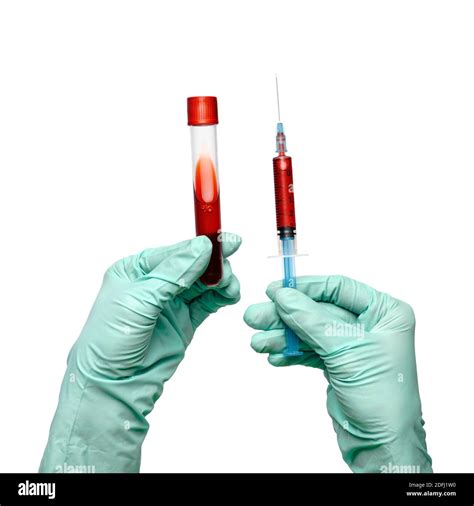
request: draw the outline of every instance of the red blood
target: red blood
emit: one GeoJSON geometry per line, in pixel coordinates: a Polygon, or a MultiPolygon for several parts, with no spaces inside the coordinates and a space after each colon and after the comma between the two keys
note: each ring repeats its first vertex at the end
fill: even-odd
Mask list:
{"type": "Polygon", "coordinates": [[[291,157],[284,155],[280,155],[272,160],[273,161],[275,197],[277,228],[289,228],[296,229],[295,208],[293,186],[292,163],[291,157]]]}
{"type": "Polygon", "coordinates": [[[194,186],[195,220],[197,235],[205,235],[211,240],[213,247],[210,262],[207,269],[200,279],[205,284],[211,286],[217,284],[221,280],[223,273],[222,244],[220,237],[221,232],[220,199],[219,189],[216,171],[212,159],[204,155],[199,158],[196,166],[194,186]]]}

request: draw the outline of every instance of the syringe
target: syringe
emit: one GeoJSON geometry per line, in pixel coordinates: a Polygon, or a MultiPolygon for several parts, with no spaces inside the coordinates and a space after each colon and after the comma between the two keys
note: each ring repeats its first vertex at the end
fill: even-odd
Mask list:
{"type": "MultiPolygon", "coordinates": [[[[280,112],[278,82],[276,77],[276,84],[278,111],[278,117],[276,141],[276,151],[279,155],[273,158],[273,163],[275,198],[277,231],[280,244],[280,253],[283,259],[284,276],[283,283],[284,287],[296,288],[295,255],[296,257],[296,227],[292,161],[291,157],[286,155],[287,150],[283,124],[280,120],[280,112]]],[[[297,356],[303,354],[299,350],[299,340],[295,333],[287,327],[285,331],[286,348],[284,352],[285,356],[297,356]]]]}

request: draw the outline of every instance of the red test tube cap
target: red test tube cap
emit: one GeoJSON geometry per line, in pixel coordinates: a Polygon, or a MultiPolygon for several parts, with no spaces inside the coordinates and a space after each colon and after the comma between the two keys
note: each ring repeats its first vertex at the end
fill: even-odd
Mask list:
{"type": "Polygon", "coordinates": [[[187,98],[188,125],[192,126],[207,125],[213,125],[218,124],[218,119],[217,98],[212,96],[198,96],[196,97],[191,97],[187,98]]]}

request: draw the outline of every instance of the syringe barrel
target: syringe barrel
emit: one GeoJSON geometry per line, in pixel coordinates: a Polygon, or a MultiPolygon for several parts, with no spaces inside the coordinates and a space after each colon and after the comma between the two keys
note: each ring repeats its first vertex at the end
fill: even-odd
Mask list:
{"type": "Polygon", "coordinates": [[[189,97],[188,102],[188,122],[191,134],[192,168],[196,235],[205,235],[211,240],[213,247],[210,262],[207,269],[201,278],[202,283],[211,286],[218,284],[223,274],[223,266],[221,232],[220,191],[218,172],[217,145],[217,99],[213,97],[189,97]]]}
{"type": "Polygon", "coordinates": [[[274,188],[275,193],[276,223],[278,232],[280,236],[293,237],[296,233],[296,223],[293,179],[292,160],[290,156],[282,155],[273,158],[274,188]]]}
{"type": "MultiPolygon", "coordinates": [[[[295,256],[296,252],[296,238],[288,236],[284,237],[280,234],[281,253],[283,257],[283,287],[292,288],[297,288],[296,283],[295,256]]],[[[286,347],[284,351],[284,356],[299,356],[303,354],[299,349],[299,339],[295,333],[290,328],[286,327],[285,334],[286,347]]]]}

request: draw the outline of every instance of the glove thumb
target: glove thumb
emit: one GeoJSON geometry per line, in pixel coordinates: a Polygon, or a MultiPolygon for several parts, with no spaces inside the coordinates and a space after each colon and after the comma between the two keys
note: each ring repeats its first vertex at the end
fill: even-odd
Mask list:
{"type": "Polygon", "coordinates": [[[161,310],[166,303],[174,298],[181,292],[191,287],[205,271],[209,263],[212,250],[212,242],[205,236],[199,236],[191,240],[180,243],[179,247],[170,251],[170,255],[164,259],[147,274],[136,281],[141,284],[148,297],[152,298],[154,306],[161,310]]]}

